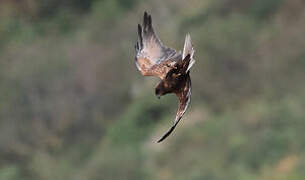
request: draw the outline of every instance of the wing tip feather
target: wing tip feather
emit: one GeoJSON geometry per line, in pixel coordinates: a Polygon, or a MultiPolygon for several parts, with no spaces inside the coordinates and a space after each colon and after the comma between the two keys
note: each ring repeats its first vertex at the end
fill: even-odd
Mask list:
{"type": "Polygon", "coordinates": [[[152,23],[152,19],[151,15],[147,13],[147,11],[144,12],[143,24],[144,36],[145,34],[148,35],[150,34],[153,33],[152,23]]]}
{"type": "Polygon", "coordinates": [[[142,27],[139,23],[138,26],[138,35],[139,41],[138,39],[139,46],[138,44],[139,49],[138,47],[139,50],[142,49],[143,45],[143,40],[142,31],[142,27]]]}
{"type": "Polygon", "coordinates": [[[178,123],[175,123],[161,138],[156,142],[159,143],[166,139],[173,131],[178,123]]]}
{"type": "Polygon", "coordinates": [[[195,51],[192,44],[190,35],[191,34],[187,33],[185,38],[185,42],[183,52],[183,60],[189,53],[190,55],[190,62],[186,71],[188,72],[195,62],[195,59],[194,61],[193,56],[195,51]]]}

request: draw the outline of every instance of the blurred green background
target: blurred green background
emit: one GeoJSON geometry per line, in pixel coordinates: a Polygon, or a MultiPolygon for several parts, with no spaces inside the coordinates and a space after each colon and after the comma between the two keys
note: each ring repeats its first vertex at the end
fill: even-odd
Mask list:
{"type": "Polygon", "coordinates": [[[80,180],[203,180],[305,180],[305,2],[301,0],[192,0],[185,1],[137,0],[0,0],[0,180],[59,180],[63,179],[80,180]],[[161,144],[155,143],[171,125],[177,108],[177,98],[173,95],[168,95],[158,100],[154,95],[154,87],[159,79],[151,77],[143,77],[137,70],[134,63],[134,45],[137,38],[137,24],[141,22],[145,10],[152,14],[154,26],[164,44],[177,49],[182,49],[186,32],[190,32],[196,52],[194,57],[197,61],[191,71],[193,84],[192,103],[182,121],[171,136],[161,144]]]}

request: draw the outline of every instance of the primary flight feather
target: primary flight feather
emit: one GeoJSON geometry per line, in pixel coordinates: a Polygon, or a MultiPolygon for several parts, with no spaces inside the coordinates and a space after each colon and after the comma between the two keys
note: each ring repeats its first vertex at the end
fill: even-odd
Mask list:
{"type": "Polygon", "coordinates": [[[183,52],[182,54],[171,48],[164,46],[154,31],[152,24],[152,20],[151,15],[148,15],[145,11],[142,27],[139,23],[138,28],[138,40],[135,46],[136,52],[135,62],[138,69],[144,76],[158,76],[161,80],[157,85],[155,89],[155,95],[159,98],[164,95],[170,93],[175,93],[178,98],[178,108],[174,122],[172,126],[158,141],[158,143],[162,141],[170,135],[177,125],[181,119],[187,108],[190,102],[191,92],[191,88],[190,69],[195,62],[193,58],[194,52],[191,41],[190,35],[188,33],[186,36],[183,52]]]}

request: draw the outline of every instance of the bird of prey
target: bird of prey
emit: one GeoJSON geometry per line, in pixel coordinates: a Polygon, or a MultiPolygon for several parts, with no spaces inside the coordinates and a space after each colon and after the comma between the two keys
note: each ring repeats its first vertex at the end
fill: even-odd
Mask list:
{"type": "Polygon", "coordinates": [[[142,26],[138,23],[138,40],[135,45],[136,53],[135,60],[136,66],[141,73],[145,76],[158,76],[161,80],[155,88],[155,95],[159,98],[164,95],[170,93],[175,93],[179,100],[178,104],[178,108],[174,122],[172,126],[158,141],[158,143],[162,141],[170,135],[177,125],[181,119],[187,108],[190,102],[191,88],[190,69],[195,62],[193,58],[194,50],[192,46],[191,39],[189,34],[186,35],[183,52],[178,52],[171,48],[164,46],[156,34],[153,28],[151,15],[149,15],[145,12],[142,26]]]}

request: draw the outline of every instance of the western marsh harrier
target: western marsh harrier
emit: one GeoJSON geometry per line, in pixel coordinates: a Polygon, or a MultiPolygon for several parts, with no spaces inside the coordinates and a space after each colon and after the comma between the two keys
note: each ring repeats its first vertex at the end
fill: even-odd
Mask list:
{"type": "Polygon", "coordinates": [[[144,76],[156,76],[160,78],[161,82],[156,85],[155,91],[155,95],[159,98],[164,95],[170,93],[175,93],[177,96],[179,101],[178,104],[178,108],[174,122],[172,126],[161,138],[158,142],[162,141],[171,134],[181,119],[187,108],[190,102],[191,88],[190,69],[195,62],[193,58],[194,50],[192,46],[191,39],[189,34],[186,35],[183,52],[182,53],[168,47],[164,46],[154,31],[152,24],[152,20],[150,14],[149,16],[145,11],[144,16],[143,25],[138,24],[138,40],[135,46],[136,52],[135,62],[138,69],[144,76]]]}

